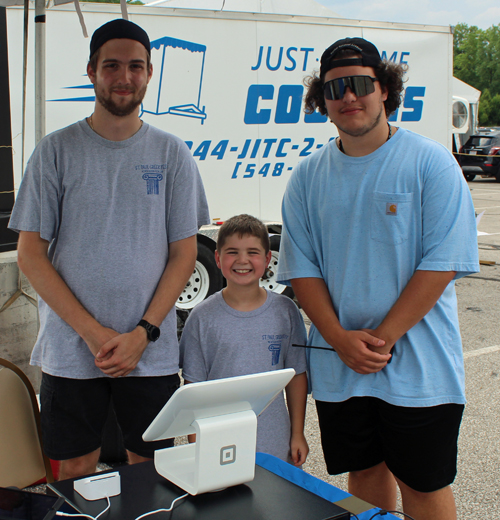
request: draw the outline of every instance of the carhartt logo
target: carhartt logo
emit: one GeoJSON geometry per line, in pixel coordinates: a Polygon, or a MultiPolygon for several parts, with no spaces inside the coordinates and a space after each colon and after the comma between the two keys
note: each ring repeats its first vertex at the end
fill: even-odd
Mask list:
{"type": "Polygon", "coordinates": [[[396,216],[397,214],[397,204],[395,203],[386,203],[386,215],[391,215],[396,216]]]}
{"type": "Polygon", "coordinates": [[[234,463],[236,458],[236,446],[234,445],[228,445],[230,446],[225,446],[220,449],[220,464],[223,465],[234,463]]]}

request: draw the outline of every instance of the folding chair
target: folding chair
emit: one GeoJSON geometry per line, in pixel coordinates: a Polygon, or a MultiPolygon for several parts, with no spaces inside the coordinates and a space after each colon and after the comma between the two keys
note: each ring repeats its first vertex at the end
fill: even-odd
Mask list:
{"type": "Polygon", "coordinates": [[[41,437],[39,408],[33,387],[26,375],[14,364],[0,357],[0,487],[14,486],[20,488],[26,487],[44,478],[50,483],[54,481],[52,470],[49,459],[43,452],[41,437]]]}

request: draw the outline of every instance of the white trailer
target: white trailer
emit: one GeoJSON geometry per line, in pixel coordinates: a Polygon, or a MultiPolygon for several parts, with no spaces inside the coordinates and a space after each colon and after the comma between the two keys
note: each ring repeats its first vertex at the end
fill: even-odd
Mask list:
{"type": "MultiPolygon", "coordinates": [[[[302,104],[304,77],[318,68],[322,51],[336,40],[345,37],[363,37],[375,43],[384,58],[410,66],[403,103],[390,122],[435,139],[451,149],[452,139],[453,46],[451,27],[388,23],[340,19],[332,16],[307,16],[128,5],[129,19],[144,27],[151,39],[154,75],[141,108],[144,121],[177,135],[188,144],[199,167],[207,193],[213,224],[198,235],[199,253],[196,269],[177,306],[188,309],[223,286],[223,281],[213,259],[218,223],[237,213],[250,213],[269,223],[275,257],[271,270],[274,274],[278,259],[281,199],[292,170],[299,161],[327,143],[337,135],[336,128],[318,113],[305,116],[302,104]]],[[[46,23],[46,131],[51,132],[90,115],[94,105],[94,93],[86,75],[89,41],[83,38],[78,18],[71,4],[48,9],[46,23]]],[[[22,176],[21,152],[22,60],[23,9],[12,7],[7,9],[15,183],[17,190],[22,176]]],[[[120,7],[112,4],[82,3],[81,7],[89,34],[105,22],[121,16],[120,7]]],[[[25,152],[28,157],[35,146],[34,127],[33,37],[29,46],[27,127],[25,152]]],[[[265,285],[281,293],[286,287],[276,284],[272,273],[265,285]]],[[[315,14],[328,11],[316,6],[315,14]]]]}
{"type": "Polygon", "coordinates": [[[478,115],[479,103],[481,92],[457,78],[453,78],[453,147],[453,152],[459,152],[462,145],[464,145],[472,134],[476,133],[478,124],[478,115]]]}

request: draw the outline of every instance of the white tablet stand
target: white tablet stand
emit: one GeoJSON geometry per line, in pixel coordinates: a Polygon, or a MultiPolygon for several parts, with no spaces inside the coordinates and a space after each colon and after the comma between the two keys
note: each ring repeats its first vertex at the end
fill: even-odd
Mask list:
{"type": "Polygon", "coordinates": [[[155,467],[158,473],[192,495],[213,491],[253,480],[255,468],[257,417],[283,389],[296,373],[292,368],[275,371],[210,381],[190,384],[179,388],[173,395],[143,435],[145,441],[159,440],[196,433],[196,443],[163,449],[155,451],[155,467]]]}

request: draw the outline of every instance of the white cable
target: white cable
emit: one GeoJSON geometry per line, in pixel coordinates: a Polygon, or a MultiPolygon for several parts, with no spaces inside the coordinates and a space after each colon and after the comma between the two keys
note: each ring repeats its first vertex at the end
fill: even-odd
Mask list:
{"type": "Polygon", "coordinates": [[[108,504],[106,508],[100,513],[95,517],[95,520],[97,520],[106,512],[110,509],[110,501],[109,497],[106,497],[108,504]]]}
{"type": "Polygon", "coordinates": [[[73,517],[80,517],[89,518],[87,519],[95,520],[95,518],[89,515],[83,514],[72,514],[60,512],[56,512],[56,516],[73,517]]]}
{"type": "Polygon", "coordinates": [[[188,496],[189,494],[190,493],[183,494],[185,495],[180,496],[173,500],[169,509],[160,509],[146,513],[136,518],[135,520],[141,520],[141,519],[154,514],[161,512],[169,512],[173,509],[176,502],[188,496]]]}
{"type": "MultiPolygon", "coordinates": [[[[87,518],[91,520],[98,520],[110,507],[110,502],[109,497],[106,497],[108,502],[107,507],[100,513],[95,517],[81,513],[82,514],[72,514],[60,512],[56,512],[56,516],[73,517],[80,517],[87,518]]],[[[177,501],[181,500],[189,495],[189,493],[180,496],[173,500],[169,509],[160,509],[146,513],[136,518],[135,520],[140,520],[148,516],[161,512],[170,512],[174,507],[177,501]]]]}
{"type": "Polygon", "coordinates": [[[97,520],[106,512],[110,509],[110,502],[109,497],[106,497],[107,501],[107,507],[100,513],[95,517],[81,513],[77,514],[73,514],[61,512],[56,512],[56,516],[73,517],[82,517],[87,518],[91,520],[97,520]]]}

